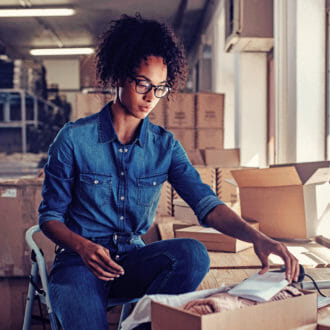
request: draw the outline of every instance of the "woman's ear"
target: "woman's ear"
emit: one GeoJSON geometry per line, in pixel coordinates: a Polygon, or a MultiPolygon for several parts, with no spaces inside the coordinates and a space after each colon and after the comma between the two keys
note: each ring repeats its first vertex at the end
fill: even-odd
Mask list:
{"type": "Polygon", "coordinates": [[[112,86],[114,87],[112,88],[118,89],[116,88],[120,87],[120,85],[121,85],[119,80],[118,80],[114,82],[113,82],[112,86]]]}
{"type": "Polygon", "coordinates": [[[115,81],[113,85],[115,88],[122,87],[123,87],[124,83],[126,79],[119,79],[115,81]]]}

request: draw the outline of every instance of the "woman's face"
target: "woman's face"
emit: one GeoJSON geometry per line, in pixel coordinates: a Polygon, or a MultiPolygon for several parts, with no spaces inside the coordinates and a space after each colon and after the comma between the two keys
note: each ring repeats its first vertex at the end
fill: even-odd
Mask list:
{"type": "Polygon", "coordinates": [[[119,94],[118,94],[120,102],[126,112],[126,113],[139,119],[144,119],[153,109],[157,104],[159,100],[155,95],[155,88],[153,88],[146,94],[139,94],[136,90],[136,78],[141,85],[150,83],[157,86],[163,85],[167,85],[167,67],[164,63],[163,58],[154,56],[149,56],[146,61],[143,60],[137,69],[135,75],[131,78],[127,78],[125,82],[119,87],[119,94]]]}

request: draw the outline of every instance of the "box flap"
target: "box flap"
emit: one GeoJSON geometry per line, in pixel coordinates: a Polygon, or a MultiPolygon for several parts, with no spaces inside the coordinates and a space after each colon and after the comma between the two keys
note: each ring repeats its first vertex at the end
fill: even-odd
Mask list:
{"type": "Polygon", "coordinates": [[[302,183],[298,174],[294,166],[288,167],[283,167],[260,169],[236,170],[231,171],[234,178],[240,188],[245,187],[257,187],[282,186],[301,185],[302,183]]]}
{"type": "Polygon", "coordinates": [[[320,168],[315,171],[312,175],[306,182],[305,184],[307,185],[312,184],[320,184],[325,183],[330,181],[330,169],[329,167],[327,168],[320,168]]]}
{"type": "Polygon", "coordinates": [[[320,168],[329,168],[330,166],[330,161],[320,161],[316,162],[305,162],[301,163],[281,164],[271,165],[270,167],[272,168],[277,167],[275,168],[281,167],[294,166],[296,169],[300,177],[303,184],[305,184],[307,180],[311,177],[316,170],[320,168]]]}
{"type": "Polygon", "coordinates": [[[239,167],[240,163],[240,149],[225,149],[221,150],[211,149],[202,149],[201,152],[204,158],[205,162],[205,164],[209,166],[228,167],[239,167]]]}

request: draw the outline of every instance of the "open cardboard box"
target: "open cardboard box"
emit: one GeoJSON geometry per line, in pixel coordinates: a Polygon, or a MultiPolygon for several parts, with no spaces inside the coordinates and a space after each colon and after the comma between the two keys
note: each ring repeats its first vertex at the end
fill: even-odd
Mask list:
{"type": "MultiPolygon", "coordinates": [[[[192,238],[197,240],[204,244],[208,251],[213,251],[234,252],[238,252],[245,249],[252,247],[252,244],[235,238],[224,234],[220,232],[213,228],[208,228],[201,226],[191,226],[175,230],[175,238],[192,238]]],[[[257,222],[249,222],[250,225],[256,229],[260,228],[259,227],[257,222]]]]}
{"type": "Polygon", "coordinates": [[[210,314],[200,316],[200,315],[189,312],[154,301],[151,302],[152,330],[171,330],[175,329],[186,330],[222,330],[220,329],[231,330],[279,330],[277,329],[285,330],[294,329],[310,325],[307,329],[317,329],[317,297],[316,293],[308,292],[304,291],[304,295],[283,300],[264,303],[236,310],[210,314]]]}
{"type": "Polygon", "coordinates": [[[318,228],[326,218],[325,213],[329,204],[330,197],[330,162],[324,162],[302,163],[288,166],[280,166],[263,169],[232,170],[232,174],[239,187],[240,192],[241,214],[245,219],[258,221],[260,230],[269,236],[276,238],[295,239],[302,239],[314,237],[317,233],[318,228]]]}

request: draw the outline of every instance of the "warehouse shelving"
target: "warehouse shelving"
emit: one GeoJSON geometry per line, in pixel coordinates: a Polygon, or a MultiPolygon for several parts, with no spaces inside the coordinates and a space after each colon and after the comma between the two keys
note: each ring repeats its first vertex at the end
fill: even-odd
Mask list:
{"type": "Polygon", "coordinates": [[[27,153],[27,127],[30,125],[37,127],[40,113],[43,109],[45,114],[50,110],[56,112],[59,106],[23,89],[0,89],[0,106],[2,110],[2,118],[0,118],[0,128],[21,128],[21,138],[22,152],[27,153]],[[15,108],[12,106],[18,106],[15,108]]]}

